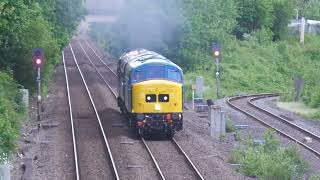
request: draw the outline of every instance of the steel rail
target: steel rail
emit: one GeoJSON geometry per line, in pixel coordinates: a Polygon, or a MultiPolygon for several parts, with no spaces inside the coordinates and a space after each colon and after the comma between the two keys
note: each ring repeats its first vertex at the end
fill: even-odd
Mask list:
{"type": "Polygon", "coordinates": [[[82,80],[84,84],[94,110],[99,124],[101,132],[103,136],[105,144],[106,145],[110,160],[111,160],[112,165],[115,178],[118,180],[120,179],[118,173],[113,157],[110,146],[109,145],[108,141],[106,137],[106,135],[103,128],[99,114],[95,105],[89,89],[87,85],[86,81],[79,65],[76,58],[72,47],[70,43],[69,42],[69,46],[70,48],[75,62],[81,76],[82,80]]]}
{"type": "MultiPolygon", "coordinates": [[[[242,96],[232,97],[227,100],[227,104],[228,104],[233,108],[245,114],[258,121],[264,125],[276,131],[280,134],[290,139],[299,144],[316,155],[316,156],[320,157],[320,152],[317,151],[312,148],[304,143],[295,138],[281,130],[260,119],[260,118],[242,109],[231,103],[232,101],[237,100],[243,98],[259,96],[259,94],[255,94],[257,95],[248,95],[242,96]]],[[[269,96],[273,94],[267,94],[269,95],[263,94],[260,95],[263,96],[269,96]]]]}
{"type": "Polygon", "coordinates": [[[92,66],[95,70],[100,76],[111,92],[115,98],[117,98],[117,94],[116,93],[109,84],[104,77],[99,71],[96,66],[95,64],[94,66],[94,64],[91,58],[90,58],[85,50],[82,45],[80,41],[79,40],[79,44],[85,55],[90,62],[92,66]]]}
{"type": "Polygon", "coordinates": [[[200,172],[189,157],[183,149],[173,137],[172,140],[178,149],[182,152],[184,156],[188,161],[191,166],[192,166],[193,170],[197,173],[198,177],[202,180],[204,180],[204,178],[201,174],[200,172]]]}
{"type": "Polygon", "coordinates": [[[320,140],[320,136],[319,136],[308,130],[289,121],[269,111],[261,107],[260,107],[253,103],[255,101],[262,98],[263,97],[256,97],[251,99],[250,99],[248,103],[253,107],[259,110],[264,112],[269,115],[286,123],[287,124],[288,124],[293,127],[308,134],[314,138],[320,140]]]}
{"type": "Polygon", "coordinates": [[[88,40],[84,40],[87,45],[94,53],[97,58],[98,56],[98,58],[111,72],[117,77],[119,76],[108,66],[96,52],[87,41],[88,40]]]}
{"type": "Polygon", "coordinates": [[[80,180],[79,168],[78,161],[78,157],[76,141],[75,130],[74,126],[74,122],[72,110],[72,106],[70,93],[68,76],[66,68],[64,52],[62,50],[62,57],[64,69],[66,85],[68,101],[69,110],[70,118],[71,127],[72,131],[73,147],[75,160],[76,178],[78,180],[80,180]]]}
{"type": "MultiPolygon", "coordinates": [[[[113,90],[109,84],[98,70],[94,64],[91,58],[90,58],[85,50],[82,45],[80,41],[79,43],[80,45],[87,58],[90,62],[98,74],[102,77],[104,82],[107,86],[110,91],[111,91],[115,98],[117,98],[116,94],[113,90]]],[[[153,161],[162,180],[166,180],[165,179],[161,170],[150,149],[147,144],[143,138],[141,138],[141,139],[147,150],[149,154],[153,161]]]]}
{"type": "Polygon", "coordinates": [[[160,175],[162,180],[165,180],[165,178],[156,160],[151,151],[144,138],[142,136],[141,139],[148,152],[154,163],[158,171],[159,175],[160,175]]]}
{"type": "MultiPolygon", "coordinates": [[[[186,158],[193,169],[197,174],[201,180],[204,180],[203,176],[201,174],[197,168],[191,160],[186,153],[178,143],[175,139],[171,139],[179,150],[184,156],[186,158]]],[[[162,180],[165,180],[165,178],[156,160],[151,151],[144,138],[142,136],[141,139],[148,152],[154,163],[162,180]]],[[[85,53],[87,57],[95,69],[103,79],[104,81],[112,92],[113,92],[115,98],[116,97],[117,97],[108,83],[100,73],[97,69],[90,57],[88,56],[80,42],[79,42],[81,47],[85,53]]],[[[93,49],[88,43],[89,42],[85,41],[87,45],[94,53],[105,66],[112,71],[115,76],[118,77],[111,69],[96,53],[93,49]]]]}

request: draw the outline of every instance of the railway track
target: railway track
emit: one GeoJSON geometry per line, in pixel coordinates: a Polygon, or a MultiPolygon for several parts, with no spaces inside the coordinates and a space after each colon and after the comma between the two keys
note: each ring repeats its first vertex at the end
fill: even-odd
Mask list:
{"type": "Polygon", "coordinates": [[[62,54],[65,74],[70,116],[70,121],[72,128],[73,145],[76,176],[76,180],[83,179],[119,179],[118,171],[117,170],[106,135],[102,126],[100,118],[86,81],[82,72],[71,44],[70,44],[62,54]],[[70,81],[69,77],[72,77],[72,81],[70,81]],[[84,102],[88,102],[85,105],[84,102]]]}
{"type": "MultiPolygon", "coordinates": [[[[92,66],[103,80],[106,85],[113,95],[114,98],[117,99],[117,94],[115,91],[116,88],[112,88],[108,81],[105,78],[101,73],[98,68],[93,61],[93,59],[96,59],[101,63],[113,74],[116,79],[118,78],[117,74],[109,67],[107,63],[102,60],[102,59],[87,41],[84,41],[84,43],[79,42],[79,43],[87,58],[92,66]],[[85,49],[84,44],[92,51],[95,57],[95,58],[90,57],[88,52],[85,49]]],[[[188,166],[194,173],[194,175],[195,179],[199,179],[203,180],[204,178],[201,174],[200,172],[191,160],[191,159],[186,153],[183,149],[173,137],[169,142],[173,143],[172,144],[176,149],[176,156],[183,156],[185,162],[186,160],[187,164],[186,166],[188,166]]],[[[143,137],[141,137],[141,141],[148,152],[154,164],[161,179],[164,180],[166,179],[162,169],[167,169],[164,167],[160,168],[159,163],[152,152],[150,147],[147,142],[143,137]]],[[[169,162],[173,164],[175,163],[173,162],[169,162]]]]}
{"type": "Polygon", "coordinates": [[[278,96],[278,94],[262,94],[258,95],[248,95],[230,98],[227,101],[228,104],[235,109],[247,115],[261,123],[266,126],[273,129],[282,135],[288,138],[302,146],[320,158],[320,136],[317,135],[309,131],[304,128],[293,123],[273,113],[254,104],[254,101],[265,98],[270,97],[278,96]],[[312,142],[307,143],[305,140],[305,137],[312,137],[312,142]]]}

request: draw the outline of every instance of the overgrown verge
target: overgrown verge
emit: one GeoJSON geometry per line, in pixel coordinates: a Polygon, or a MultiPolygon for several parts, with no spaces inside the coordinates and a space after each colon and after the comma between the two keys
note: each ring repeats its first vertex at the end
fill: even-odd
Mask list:
{"type": "Polygon", "coordinates": [[[304,172],[308,169],[308,165],[302,158],[294,146],[286,148],[282,148],[279,144],[279,140],[275,137],[273,131],[267,131],[264,135],[264,144],[260,145],[254,145],[253,140],[249,140],[246,145],[236,149],[232,153],[230,159],[230,163],[236,163],[240,164],[240,171],[246,175],[251,177],[255,177],[259,179],[281,179],[285,180],[296,179],[302,179],[304,172]]]}
{"type": "Polygon", "coordinates": [[[16,148],[15,142],[19,134],[19,126],[24,114],[25,110],[21,101],[21,95],[18,89],[17,85],[14,81],[11,76],[0,72],[0,163],[6,160],[14,149],[16,148]]]}
{"type": "Polygon", "coordinates": [[[32,63],[32,50],[35,48],[43,48],[45,61],[42,71],[42,93],[46,94],[49,81],[53,73],[55,66],[59,63],[60,55],[60,51],[73,35],[79,22],[85,13],[82,0],[34,0],[30,1],[20,0],[2,0],[0,3],[0,162],[8,159],[16,147],[15,143],[19,135],[20,122],[25,118],[24,108],[20,102],[21,96],[18,89],[21,85],[32,93],[35,89],[35,70],[32,63]]]}
{"type": "MultiPolygon", "coordinates": [[[[301,94],[301,100],[311,107],[319,107],[320,103],[319,92],[320,84],[317,78],[318,70],[320,67],[320,52],[316,49],[320,48],[320,36],[308,36],[305,45],[300,45],[297,39],[291,39],[278,42],[271,42],[263,44],[258,43],[254,38],[243,41],[234,41],[224,50],[221,62],[221,91],[223,96],[233,95],[239,92],[255,93],[272,92],[287,92],[286,100],[292,100],[294,87],[293,82],[294,76],[301,76],[304,80],[305,85],[301,94]]],[[[207,72],[201,69],[191,72],[186,72],[186,87],[187,97],[191,97],[190,87],[194,81],[196,76],[201,75],[204,77],[206,86],[204,95],[208,98],[215,97],[215,92],[214,67],[212,63],[212,59],[208,58],[207,72]]]]}

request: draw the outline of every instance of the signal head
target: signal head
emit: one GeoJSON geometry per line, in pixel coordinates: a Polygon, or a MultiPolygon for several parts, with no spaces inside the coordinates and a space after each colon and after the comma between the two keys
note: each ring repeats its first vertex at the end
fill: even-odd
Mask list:
{"type": "Polygon", "coordinates": [[[221,51],[221,47],[219,43],[218,42],[214,42],[212,45],[213,56],[216,58],[219,58],[221,54],[220,49],[221,51]]]}
{"type": "Polygon", "coordinates": [[[39,48],[37,48],[33,50],[33,63],[35,67],[39,68],[43,65],[44,61],[44,56],[43,49],[39,48]]]}

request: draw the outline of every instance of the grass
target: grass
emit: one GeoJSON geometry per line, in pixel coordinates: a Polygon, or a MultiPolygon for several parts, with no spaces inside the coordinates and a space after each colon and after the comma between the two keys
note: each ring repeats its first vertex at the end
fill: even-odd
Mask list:
{"type": "MultiPolygon", "coordinates": [[[[320,83],[318,77],[320,66],[320,51],[316,50],[320,48],[320,36],[306,36],[306,41],[304,46],[300,45],[297,39],[292,38],[284,41],[270,43],[262,45],[253,41],[239,41],[235,40],[224,46],[222,54],[221,67],[221,96],[231,96],[240,93],[253,93],[276,92],[288,92],[289,94],[286,98],[287,102],[293,100],[292,92],[294,88],[293,77],[297,75],[301,76],[304,80],[304,84],[301,96],[302,102],[309,107],[315,108],[320,107],[320,83]]],[[[209,56],[206,67],[196,68],[194,70],[185,72],[185,90],[187,99],[191,99],[191,84],[194,83],[197,76],[203,76],[205,84],[204,93],[204,98],[216,99],[215,66],[209,56]]]]}
{"type": "Polygon", "coordinates": [[[230,118],[227,118],[226,123],[226,128],[225,126],[226,130],[227,133],[234,132],[235,132],[235,129],[233,124],[230,118]]]}
{"type": "Polygon", "coordinates": [[[281,148],[279,141],[274,135],[273,131],[267,131],[264,135],[265,144],[261,145],[254,145],[253,141],[249,140],[245,145],[235,149],[231,153],[229,159],[229,163],[241,164],[239,171],[247,176],[251,177],[255,177],[259,179],[278,179],[285,180],[298,179],[302,179],[304,173],[307,169],[308,165],[300,156],[297,150],[294,146],[287,148],[281,148]]]}
{"type": "Polygon", "coordinates": [[[287,111],[289,111],[303,116],[308,118],[315,119],[319,120],[320,122],[320,108],[312,108],[307,106],[301,102],[277,102],[276,106],[287,111]]]}

